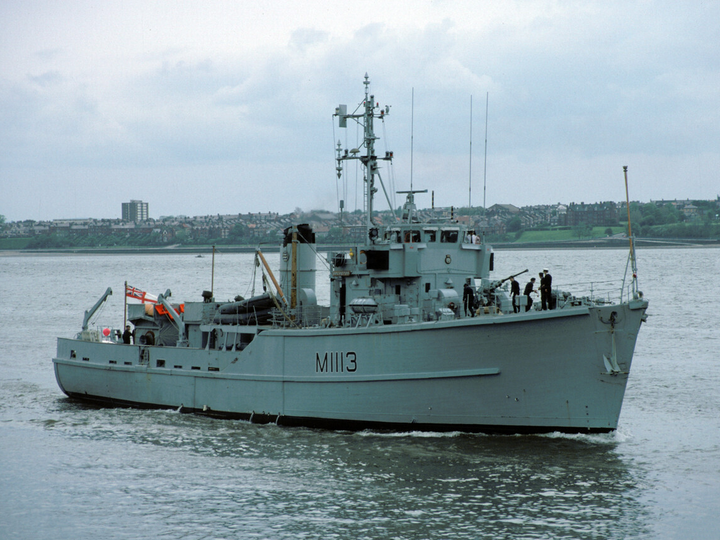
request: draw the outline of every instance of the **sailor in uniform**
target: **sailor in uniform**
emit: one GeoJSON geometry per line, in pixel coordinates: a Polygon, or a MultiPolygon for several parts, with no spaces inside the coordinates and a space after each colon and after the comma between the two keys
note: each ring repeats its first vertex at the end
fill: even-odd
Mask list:
{"type": "Polygon", "coordinates": [[[513,308],[514,313],[520,312],[520,308],[517,304],[517,296],[519,296],[520,291],[519,287],[519,283],[511,275],[510,279],[511,287],[510,285],[511,291],[511,297],[513,308]]]}
{"type": "Polygon", "coordinates": [[[469,315],[473,318],[475,315],[475,310],[474,306],[475,300],[475,292],[471,284],[471,278],[467,278],[464,286],[463,295],[464,311],[466,316],[469,315]]]}
{"type": "Polygon", "coordinates": [[[131,331],[131,328],[129,324],[127,324],[125,330],[122,335],[123,343],[126,344],[131,344],[132,341],[134,341],[135,333],[134,331],[131,331]]]}
{"type": "Polygon", "coordinates": [[[549,273],[549,271],[546,267],[543,271],[544,274],[541,280],[540,290],[541,296],[542,310],[553,309],[551,296],[552,288],[552,277],[549,273]]]}
{"type": "Polygon", "coordinates": [[[531,279],[526,285],[523,293],[527,298],[527,302],[525,310],[526,312],[530,310],[533,302],[532,298],[530,295],[534,292],[535,278],[531,278],[531,279]]]}

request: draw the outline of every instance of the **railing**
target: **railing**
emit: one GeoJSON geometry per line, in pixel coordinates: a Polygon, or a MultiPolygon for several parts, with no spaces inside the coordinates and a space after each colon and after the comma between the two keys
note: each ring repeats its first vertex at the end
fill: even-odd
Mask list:
{"type": "Polygon", "coordinates": [[[274,328],[297,328],[324,327],[329,324],[329,318],[330,308],[327,306],[311,305],[313,306],[305,306],[301,308],[291,309],[284,312],[277,309],[271,310],[271,323],[274,328]]]}

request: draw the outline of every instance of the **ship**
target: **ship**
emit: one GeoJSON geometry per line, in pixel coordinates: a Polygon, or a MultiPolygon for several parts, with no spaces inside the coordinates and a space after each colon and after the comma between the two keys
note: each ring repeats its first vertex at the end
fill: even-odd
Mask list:
{"type": "Polygon", "coordinates": [[[262,275],[263,292],[219,302],[209,290],[196,301],[174,302],[169,289],[151,302],[126,305],[126,316],[134,338],[123,338],[121,329],[90,328],[91,318],[113,292],[110,287],[85,314],[81,331],[73,338],[58,338],[53,365],[58,386],[69,398],[103,405],[160,408],[281,425],[345,430],[452,431],[501,433],[610,432],[617,428],[639,329],[646,318],[648,302],[638,289],[635,254],[630,233],[631,279],[627,271],[617,300],[575,294],[550,287],[543,305],[508,288],[510,278],[493,279],[495,252],[482,235],[446,215],[420,220],[414,197],[427,191],[405,190],[405,202],[392,224],[377,224],[373,207],[383,164],[394,159],[391,151],[377,157],[374,122],[385,120],[391,109],[377,104],[366,74],[364,97],[352,112],[343,104],[333,112],[341,129],[355,123],[362,131],[362,144],[351,149],[336,148],[336,174],[341,175],[346,163],[356,159],[364,172],[364,225],[355,243],[320,255],[311,226],[296,224],[283,231],[278,278],[258,248],[255,267],[262,275]],[[318,304],[316,279],[318,260],[329,268],[329,305],[318,304]]]}

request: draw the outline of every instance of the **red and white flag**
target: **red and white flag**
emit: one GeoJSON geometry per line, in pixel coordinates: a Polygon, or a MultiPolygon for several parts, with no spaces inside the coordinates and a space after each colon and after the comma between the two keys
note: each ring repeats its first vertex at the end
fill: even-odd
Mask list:
{"type": "Polygon", "coordinates": [[[129,298],[142,301],[140,303],[157,303],[158,297],[136,288],[128,285],[126,285],[126,296],[129,298]]]}

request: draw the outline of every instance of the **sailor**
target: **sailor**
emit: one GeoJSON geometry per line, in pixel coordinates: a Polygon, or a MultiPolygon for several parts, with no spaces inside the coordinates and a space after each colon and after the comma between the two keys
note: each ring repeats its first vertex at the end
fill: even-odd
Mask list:
{"type": "Polygon", "coordinates": [[[464,286],[463,297],[465,316],[469,315],[473,318],[475,315],[474,303],[475,299],[475,293],[471,284],[472,278],[467,278],[464,286]]]}
{"type": "Polygon", "coordinates": [[[540,286],[541,298],[542,310],[553,309],[551,296],[552,286],[552,277],[549,273],[548,269],[544,267],[540,286]]]}
{"type": "Polygon", "coordinates": [[[519,287],[519,283],[511,275],[510,279],[511,297],[513,308],[514,313],[518,313],[520,311],[520,307],[517,304],[517,296],[519,296],[520,291],[519,287]]]}
{"type": "Polygon", "coordinates": [[[534,292],[535,278],[531,278],[530,282],[526,283],[523,294],[527,297],[527,302],[525,312],[529,311],[532,305],[533,301],[530,295],[534,292]]]}
{"type": "Polygon", "coordinates": [[[135,332],[130,330],[132,329],[128,323],[122,336],[123,342],[125,344],[129,344],[134,343],[135,332]]]}

